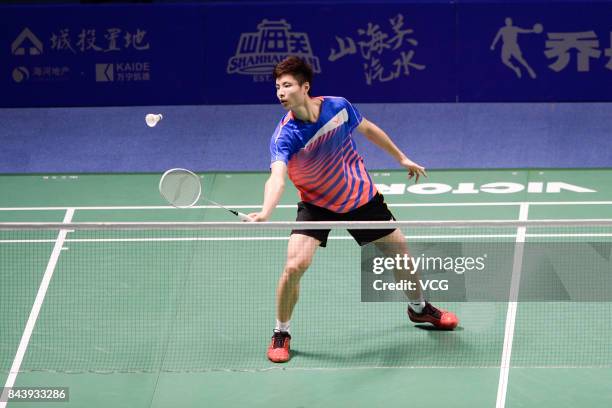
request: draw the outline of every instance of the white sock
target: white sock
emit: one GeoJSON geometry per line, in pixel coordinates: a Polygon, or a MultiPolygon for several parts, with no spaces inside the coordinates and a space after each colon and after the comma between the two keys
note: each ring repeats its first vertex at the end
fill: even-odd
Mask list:
{"type": "Polygon", "coordinates": [[[422,313],[423,310],[425,306],[426,305],[424,300],[419,301],[411,302],[410,303],[410,307],[414,312],[418,313],[422,313]]]}
{"type": "Polygon", "coordinates": [[[282,322],[277,319],[276,321],[276,325],[275,330],[281,331],[289,333],[290,331],[290,324],[291,320],[290,320],[286,322],[282,322]]]}

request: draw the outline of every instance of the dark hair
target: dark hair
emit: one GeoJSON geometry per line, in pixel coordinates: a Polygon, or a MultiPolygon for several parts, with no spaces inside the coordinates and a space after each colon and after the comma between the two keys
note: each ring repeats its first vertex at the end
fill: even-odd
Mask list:
{"type": "Polygon", "coordinates": [[[289,56],[275,66],[273,73],[273,77],[275,80],[283,75],[288,74],[292,75],[298,82],[301,85],[308,81],[312,88],[313,71],[311,66],[302,59],[295,56],[289,56]]]}

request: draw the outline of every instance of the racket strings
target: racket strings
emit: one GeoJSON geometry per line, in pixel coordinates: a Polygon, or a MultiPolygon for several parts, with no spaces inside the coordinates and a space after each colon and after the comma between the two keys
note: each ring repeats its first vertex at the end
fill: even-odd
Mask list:
{"type": "Polygon", "coordinates": [[[172,201],[179,202],[179,198],[184,194],[187,192],[184,189],[185,182],[189,180],[190,177],[187,175],[181,175],[183,176],[179,176],[179,180],[177,184],[178,184],[172,201]]]}
{"type": "Polygon", "coordinates": [[[220,208],[226,210],[244,221],[248,221],[251,219],[245,214],[228,208],[203,196],[203,191],[200,179],[196,174],[186,169],[177,168],[168,170],[163,174],[159,184],[159,190],[162,195],[169,203],[175,207],[182,208],[192,207],[201,199],[211,203],[220,208]]]}

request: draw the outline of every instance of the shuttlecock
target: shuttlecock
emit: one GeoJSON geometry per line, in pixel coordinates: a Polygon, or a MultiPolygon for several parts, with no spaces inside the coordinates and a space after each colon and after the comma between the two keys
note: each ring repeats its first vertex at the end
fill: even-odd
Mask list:
{"type": "Polygon", "coordinates": [[[163,119],[163,118],[162,114],[147,114],[145,117],[146,124],[150,127],[154,127],[159,121],[163,119]]]}

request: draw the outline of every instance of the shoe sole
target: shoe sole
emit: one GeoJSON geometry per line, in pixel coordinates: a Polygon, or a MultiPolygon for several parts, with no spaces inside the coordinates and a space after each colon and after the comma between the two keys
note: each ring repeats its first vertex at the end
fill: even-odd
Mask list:
{"type": "Polygon", "coordinates": [[[290,360],[290,356],[285,359],[286,358],[274,358],[269,355],[267,356],[270,361],[274,363],[284,363],[290,360]]]}
{"type": "Polygon", "coordinates": [[[408,315],[409,319],[414,323],[429,323],[433,325],[435,327],[442,330],[452,330],[458,326],[458,320],[457,320],[449,325],[441,324],[438,320],[428,319],[421,319],[414,317],[409,314],[408,315]]]}

